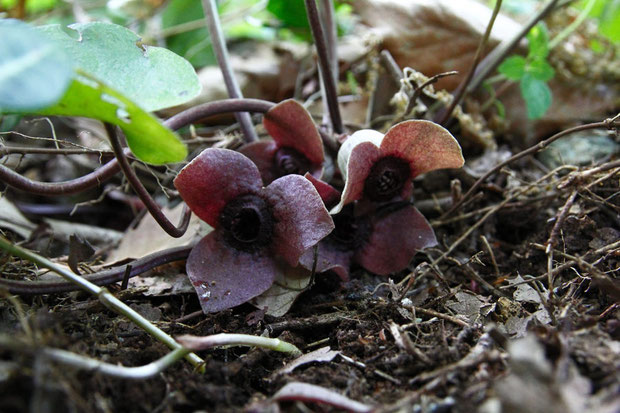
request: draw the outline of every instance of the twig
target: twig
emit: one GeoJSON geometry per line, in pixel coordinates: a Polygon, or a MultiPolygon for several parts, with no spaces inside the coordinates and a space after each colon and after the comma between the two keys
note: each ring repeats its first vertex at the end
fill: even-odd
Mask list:
{"type": "Polygon", "coordinates": [[[134,190],[149,212],[164,231],[173,237],[178,238],[183,236],[187,230],[191,216],[191,212],[185,203],[180,224],[176,226],[170,222],[161,209],[143,185],[133,170],[124,154],[118,135],[117,128],[106,122],[105,127],[114,153],[125,176],[134,190]]]}
{"type": "Polygon", "coordinates": [[[452,322],[452,323],[460,326],[469,328],[470,326],[468,323],[455,317],[451,316],[447,314],[438,312],[434,310],[418,307],[413,305],[409,305],[400,303],[401,306],[417,313],[421,313],[427,315],[443,319],[452,322]]]}
{"type": "MultiPolygon", "coordinates": [[[[616,241],[615,243],[609,244],[594,251],[590,251],[586,252],[583,256],[579,257],[574,257],[568,261],[558,266],[553,269],[552,274],[554,275],[579,262],[579,258],[583,260],[587,257],[594,255],[594,256],[602,254],[611,251],[616,250],[620,248],[620,241],[616,241]]],[[[548,277],[548,273],[546,273],[539,276],[528,279],[518,283],[514,283],[510,285],[499,287],[502,289],[506,289],[515,287],[522,284],[529,284],[529,283],[542,280],[548,277]]],[[[535,243],[530,244],[539,250],[546,251],[546,245],[535,243]]],[[[557,252],[561,255],[566,255],[562,252],[557,252]]]]}
{"type": "Polygon", "coordinates": [[[487,239],[484,235],[481,235],[480,237],[488,252],[490,256],[495,273],[498,278],[500,277],[500,274],[493,250],[487,239]]]}
{"type": "MultiPolygon", "coordinates": [[[[83,278],[57,265],[51,261],[39,255],[15,245],[11,244],[6,238],[0,236],[0,248],[11,254],[34,263],[57,273],[67,280],[76,284],[82,289],[95,296],[107,307],[131,320],[137,325],[148,333],[173,350],[179,349],[182,347],[171,337],[113,295],[104,288],[97,286],[83,278]]],[[[193,366],[200,366],[205,362],[193,353],[189,353],[185,357],[193,366]]]]}
{"type": "Polygon", "coordinates": [[[617,126],[613,120],[609,119],[602,122],[598,122],[582,125],[567,129],[556,134],[545,140],[540,142],[500,163],[479,178],[474,184],[463,196],[460,200],[456,203],[445,213],[440,218],[440,220],[451,214],[463,204],[467,198],[473,194],[487,178],[499,171],[503,167],[513,162],[526,156],[537,152],[543,149],[556,140],[562,137],[575,132],[592,129],[603,128],[607,128],[611,129],[617,126]]]}
{"type": "Polygon", "coordinates": [[[81,155],[86,154],[111,155],[112,151],[101,150],[86,148],[59,148],[61,149],[53,148],[29,147],[7,146],[0,145],[0,157],[13,154],[19,154],[23,155],[28,154],[39,154],[62,155],[81,155]]]}
{"type": "MultiPolygon", "coordinates": [[[[242,93],[231,68],[229,56],[219,18],[215,0],[202,0],[202,4],[213,49],[221,71],[223,75],[224,81],[230,98],[243,98],[242,93]]],[[[258,140],[252,121],[250,114],[246,112],[237,112],[235,115],[238,122],[244,135],[246,142],[252,142],[258,140]]]]}
{"type": "Polygon", "coordinates": [[[497,0],[490,20],[487,26],[484,34],[479,43],[471,66],[465,78],[457,89],[450,105],[443,113],[438,122],[439,124],[444,125],[451,115],[455,108],[463,99],[467,91],[467,87],[474,74],[481,57],[481,54],[488,41],[492,29],[497,16],[501,7],[502,0],[497,0]]]}
{"type": "Polygon", "coordinates": [[[338,134],[342,134],[344,129],[338,103],[336,83],[331,68],[330,61],[322,26],[319,18],[316,4],[316,0],[304,0],[311,30],[317,50],[319,67],[321,72],[327,102],[331,121],[334,132],[338,134]]]}

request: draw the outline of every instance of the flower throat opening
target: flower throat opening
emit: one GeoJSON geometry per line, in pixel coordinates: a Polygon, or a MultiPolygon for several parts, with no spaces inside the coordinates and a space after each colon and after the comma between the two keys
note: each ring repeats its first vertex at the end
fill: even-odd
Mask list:
{"type": "Polygon", "coordinates": [[[220,214],[219,221],[222,228],[225,241],[235,249],[247,252],[254,252],[261,249],[270,243],[273,236],[274,220],[270,207],[265,200],[256,195],[249,194],[240,196],[227,203],[220,214]]]}
{"type": "Polygon", "coordinates": [[[295,174],[302,175],[309,171],[310,167],[310,162],[305,156],[294,149],[287,147],[282,147],[275,153],[275,171],[277,176],[283,176],[291,174],[295,174]]]}
{"type": "Polygon", "coordinates": [[[388,201],[400,193],[405,183],[411,176],[411,170],[408,162],[402,159],[396,157],[388,156],[377,161],[372,167],[369,174],[364,183],[364,195],[371,200],[377,202],[381,202],[388,201]]]}

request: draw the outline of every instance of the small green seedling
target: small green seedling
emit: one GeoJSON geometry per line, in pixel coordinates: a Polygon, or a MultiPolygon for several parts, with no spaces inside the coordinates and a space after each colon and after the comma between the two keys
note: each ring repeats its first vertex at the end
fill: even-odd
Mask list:
{"type": "Polygon", "coordinates": [[[552,104],[552,92],[546,83],[553,78],[555,74],[554,70],[547,60],[549,49],[549,40],[547,30],[544,24],[540,23],[531,29],[527,36],[529,49],[527,57],[517,55],[513,55],[509,57],[498,67],[498,71],[510,80],[518,81],[520,86],[521,93],[525,101],[529,119],[540,119],[552,104]]]}

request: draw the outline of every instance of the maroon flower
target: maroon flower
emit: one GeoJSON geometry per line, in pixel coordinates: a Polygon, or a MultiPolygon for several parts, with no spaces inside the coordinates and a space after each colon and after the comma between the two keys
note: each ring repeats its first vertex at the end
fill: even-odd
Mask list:
{"type": "Polygon", "coordinates": [[[338,212],[347,204],[363,198],[373,202],[383,202],[406,199],[410,196],[413,188],[412,179],[423,173],[442,168],[457,168],[463,166],[464,160],[458,142],[446,129],[432,122],[423,120],[413,120],[399,123],[388,130],[385,135],[373,130],[361,130],[356,132],[345,141],[338,154],[338,165],[346,181],[341,200],[330,212],[334,214],[338,212]]]}
{"type": "Polygon", "coordinates": [[[263,116],[263,125],[274,140],[266,140],[250,143],[242,147],[239,151],[248,157],[257,165],[264,183],[268,184],[280,177],[291,174],[303,175],[307,172],[316,177],[320,177],[324,160],[324,154],[323,145],[317,129],[310,115],[302,105],[293,100],[285,100],[275,106],[263,116]]]}
{"type": "MultiPolygon", "coordinates": [[[[326,238],[319,243],[316,267],[316,272],[335,271],[345,282],[349,277],[349,269],[352,263],[357,263],[370,272],[381,275],[386,275],[405,269],[415,254],[422,249],[437,245],[434,232],[422,214],[410,203],[403,201],[381,205],[380,209],[361,215],[356,214],[355,204],[348,204],[338,213],[332,216],[336,227],[326,238]]],[[[337,202],[337,191],[324,182],[308,177],[318,190],[328,208],[337,202]]],[[[310,270],[314,263],[314,252],[312,248],[303,255],[299,263],[310,270]]]]}
{"type": "Polygon", "coordinates": [[[302,254],[331,232],[334,225],[315,188],[307,179],[298,175],[291,175],[279,178],[263,189],[259,171],[248,158],[232,150],[210,148],[205,150],[181,171],[174,182],[182,197],[194,213],[215,229],[203,239],[192,249],[187,261],[187,273],[198,294],[203,312],[214,312],[241,304],[267,290],[272,284],[277,273],[283,270],[283,263],[293,267],[297,265],[302,254]]]}

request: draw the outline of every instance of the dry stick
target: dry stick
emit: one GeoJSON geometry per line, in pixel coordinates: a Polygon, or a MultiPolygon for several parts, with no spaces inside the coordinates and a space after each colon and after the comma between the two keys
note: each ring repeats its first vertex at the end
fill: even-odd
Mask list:
{"type": "Polygon", "coordinates": [[[431,77],[420,85],[416,87],[412,96],[409,101],[406,109],[404,113],[401,118],[408,116],[413,109],[415,103],[425,88],[430,85],[436,83],[440,79],[444,77],[456,75],[458,74],[458,71],[451,71],[447,72],[441,73],[435,75],[431,77]]]}
{"type": "MultiPolygon", "coordinates": [[[[202,0],[202,4],[213,49],[222,73],[228,93],[231,98],[243,98],[242,93],[231,68],[229,56],[219,18],[215,0],[202,0]]],[[[258,140],[252,121],[250,114],[246,112],[235,113],[236,118],[239,123],[244,135],[246,142],[252,142],[258,140]]]]}
{"type": "MultiPolygon", "coordinates": [[[[135,260],[128,264],[86,275],[82,278],[91,283],[100,286],[122,281],[129,267],[130,268],[128,278],[134,277],[161,265],[176,261],[186,260],[193,246],[185,246],[183,247],[177,247],[153,253],[139,259],[135,260]]],[[[7,289],[9,293],[23,295],[34,295],[60,293],[79,290],[81,288],[73,283],[64,281],[22,281],[6,279],[0,279],[0,287],[7,289]]]]}
{"type": "MultiPolygon", "coordinates": [[[[175,340],[160,329],[151,323],[104,288],[95,285],[83,278],[57,265],[48,259],[20,247],[12,244],[5,238],[0,236],[0,248],[11,254],[34,263],[57,273],[67,280],[73,282],[82,289],[95,296],[107,307],[118,313],[128,318],[145,331],[173,350],[181,349],[182,347],[175,340]]],[[[204,361],[193,353],[184,356],[195,366],[199,366],[203,365],[204,361]]]]}
{"type": "Polygon", "coordinates": [[[47,148],[33,147],[35,148],[12,146],[0,146],[0,157],[13,154],[19,154],[23,155],[30,154],[39,154],[62,155],[75,155],[92,154],[105,155],[112,154],[112,151],[99,150],[87,148],[59,148],[61,149],[53,148],[47,148]]]}
{"type": "Polygon", "coordinates": [[[557,238],[561,228],[567,216],[569,211],[573,204],[578,193],[577,189],[575,189],[568,198],[562,208],[556,216],[556,221],[550,233],[550,235],[546,243],[547,247],[546,251],[547,257],[547,279],[549,288],[548,289],[548,301],[551,302],[553,295],[553,278],[552,274],[553,266],[553,248],[557,242],[557,238]]]}
{"type": "Polygon", "coordinates": [[[498,278],[500,277],[500,274],[496,259],[492,248],[486,237],[482,234],[480,237],[488,252],[490,256],[495,273],[498,278]]]}
{"type": "Polygon", "coordinates": [[[614,128],[617,126],[614,119],[608,119],[602,122],[598,122],[582,125],[567,129],[554,135],[547,139],[513,156],[497,165],[486,173],[476,181],[472,187],[467,191],[457,203],[438,219],[441,220],[452,213],[463,204],[466,199],[473,194],[485,180],[505,166],[528,155],[535,153],[543,149],[556,140],[564,136],[575,132],[592,129],[602,128],[604,127],[610,129],[614,128]]]}
{"type": "Polygon", "coordinates": [[[467,86],[471,80],[474,74],[481,57],[481,53],[486,45],[495,21],[501,6],[502,0],[497,0],[490,20],[487,26],[484,34],[478,46],[471,66],[464,80],[459,86],[451,103],[447,110],[443,112],[443,114],[437,123],[444,125],[451,115],[455,108],[462,100],[467,90],[467,86]]]}
{"type": "Polygon", "coordinates": [[[325,36],[321,25],[315,0],[305,0],[305,4],[312,35],[314,39],[317,50],[319,67],[323,77],[323,85],[325,89],[325,95],[334,132],[341,135],[344,131],[343,124],[338,104],[336,83],[330,66],[329,53],[326,46],[325,36]]]}
{"type": "Polygon", "coordinates": [[[126,158],[117,133],[116,127],[106,122],[105,127],[114,153],[125,176],[133,189],[142,201],[149,212],[164,231],[173,237],[178,238],[184,235],[187,230],[191,216],[191,212],[185,203],[180,224],[176,226],[169,221],[159,206],[146,189],[139,179],[126,158]]]}
{"type": "Polygon", "coordinates": [[[491,209],[475,223],[471,226],[453,243],[449,247],[443,254],[434,260],[430,264],[432,268],[436,269],[436,265],[444,259],[462,242],[476,229],[481,225],[492,215],[505,206],[508,202],[522,194],[526,193],[533,186],[553,175],[556,171],[552,171],[547,174],[536,181],[520,189],[497,205],[491,209]]]}
{"type": "MultiPolygon", "coordinates": [[[[554,268],[551,275],[555,275],[561,271],[573,265],[579,263],[577,258],[584,259],[592,255],[599,255],[605,253],[609,251],[620,249],[620,240],[613,243],[600,248],[594,251],[590,251],[586,252],[583,256],[579,257],[573,257],[576,259],[572,259],[554,268]]],[[[527,280],[509,285],[500,287],[502,289],[506,289],[515,287],[522,284],[528,284],[532,282],[539,281],[548,277],[547,273],[531,278],[527,280]]],[[[545,251],[547,246],[541,244],[533,243],[531,245],[538,249],[545,251]]],[[[558,251],[558,254],[562,255],[566,253],[558,251]]]]}
{"type": "Polygon", "coordinates": [[[427,315],[443,319],[451,322],[457,325],[464,327],[470,327],[470,325],[466,322],[457,318],[444,313],[441,313],[434,310],[419,307],[412,305],[406,305],[400,304],[401,306],[417,313],[418,312],[427,315]]]}
{"type": "Polygon", "coordinates": [[[520,32],[511,39],[503,42],[496,47],[492,52],[483,59],[475,73],[473,79],[467,88],[468,94],[477,89],[486,77],[495,70],[504,59],[518,44],[527,34],[531,29],[535,25],[541,20],[555,7],[559,0],[550,0],[537,14],[533,16],[531,20],[522,28],[520,32]]]}

